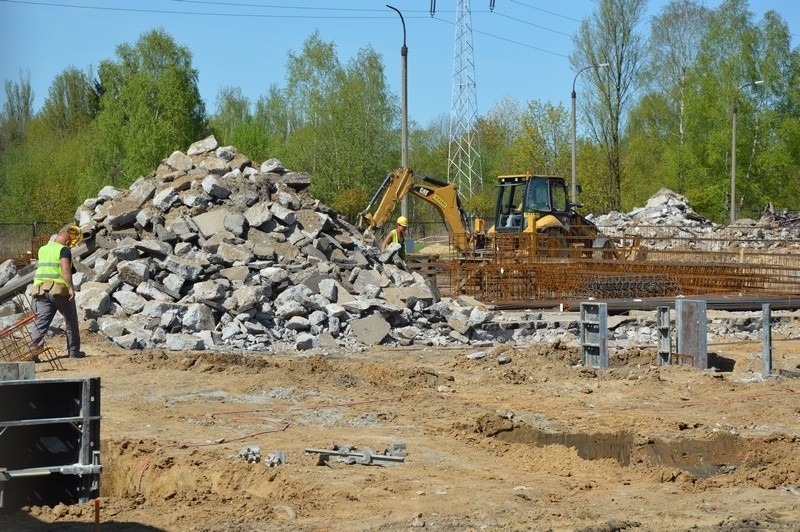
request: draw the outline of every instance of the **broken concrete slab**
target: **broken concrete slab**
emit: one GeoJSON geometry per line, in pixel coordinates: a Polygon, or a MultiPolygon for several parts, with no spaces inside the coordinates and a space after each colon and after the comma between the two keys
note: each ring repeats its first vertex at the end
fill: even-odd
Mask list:
{"type": "Polygon", "coordinates": [[[369,316],[351,321],[350,326],[357,339],[362,343],[366,345],[377,345],[382,343],[389,334],[391,328],[388,322],[377,312],[369,316]]]}

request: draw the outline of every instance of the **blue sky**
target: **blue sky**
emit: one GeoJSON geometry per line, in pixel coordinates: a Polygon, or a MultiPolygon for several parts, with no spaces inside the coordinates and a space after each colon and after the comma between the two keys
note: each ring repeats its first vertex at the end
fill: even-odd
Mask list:
{"type": "MultiPolygon", "coordinates": [[[[389,3],[400,10],[405,18],[408,59],[408,107],[410,119],[424,125],[439,116],[450,116],[456,0],[437,0],[435,17],[431,17],[429,0],[0,0],[0,78],[18,81],[20,69],[28,69],[35,94],[34,108],[40,109],[53,78],[67,67],[94,68],[104,59],[116,59],[115,48],[119,43],[133,43],[145,32],[162,26],[179,44],[190,48],[199,77],[199,89],[209,111],[214,111],[217,92],[223,86],[238,86],[253,103],[273,84],[283,86],[287,52],[301,53],[304,40],[316,29],[324,41],[334,43],[340,60],[344,64],[369,44],[383,57],[388,82],[395,93],[400,95],[403,30],[398,14],[385,6],[389,3]]],[[[496,0],[494,11],[489,11],[489,0],[471,0],[476,86],[479,114],[486,114],[505,94],[522,103],[536,99],[569,106],[574,74],[568,58],[579,22],[590,14],[597,4],[589,0],[496,0]]],[[[790,26],[793,47],[800,46],[800,3],[796,0],[749,0],[756,22],[766,10],[776,10],[790,26]]],[[[658,13],[665,0],[650,0],[647,19],[658,13]]],[[[720,0],[706,0],[705,5],[716,8],[720,0]]]]}

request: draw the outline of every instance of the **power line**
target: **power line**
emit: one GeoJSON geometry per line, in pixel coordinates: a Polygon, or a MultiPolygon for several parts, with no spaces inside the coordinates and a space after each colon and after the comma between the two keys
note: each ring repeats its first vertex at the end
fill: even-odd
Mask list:
{"type": "MultiPolygon", "coordinates": [[[[541,48],[504,37],[474,29],[471,31],[496,39],[501,40],[506,42],[553,55],[569,59],[569,56],[564,54],[541,48]]],[[[455,25],[454,23],[441,19],[437,17],[433,17],[433,19],[449,25],[455,25]]]]}
{"type": "MultiPolygon", "coordinates": [[[[362,16],[346,15],[297,15],[273,14],[204,12],[165,10],[94,6],[25,0],[0,0],[0,2],[48,7],[55,7],[102,11],[136,13],[170,14],[181,15],[225,17],[275,18],[286,19],[374,19],[393,18],[391,14],[383,15],[366,15],[362,16]]],[[[219,5],[235,5],[239,7],[251,7],[319,10],[325,11],[383,12],[385,10],[368,9],[334,8],[293,6],[218,2],[207,0],[172,0],[183,3],[199,3],[219,5]]],[[[561,57],[568,58],[567,55],[562,54],[482,31],[473,29],[473,32],[516,45],[561,57]]],[[[455,24],[436,17],[431,18],[451,25],[455,24]]],[[[430,18],[426,15],[408,17],[410,18],[430,18]]],[[[526,22],[521,20],[501,14],[503,16],[524,23],[526,22]]],[[[536,26],[560,34],[557,30],[536,26]]],[[[419,13],[428,13],[423,10],[415,10],[419,13]]]]}
{"type": "MultiPolygon", "coordinates": [[[[52,2],[36,2],[28,0],[0,0],[0,2],[50,7],[55,7],[102,11],[137,13],[169,14],[178,15],[230,17],[269,18],[294,19],[373,19],[394,18],[389,13],[383,16],[373,15],[358,16],[348,15],[284,15],[270,14],[203,12],[169,10],[147,9],[128,8],[93,6],[74,4],[67,4],[52,2]]],[[[419,16],[413,16],[408,18],[428,18],[421,15],[419,16]]]]}
{"type": "Polygon", "coordinates": [[[554,33],[566,36],[571,38],[571,35],[567,33],[556,30],[549,28],[520,19],[503,14],[498,12],[494,15],[502,17],[524,24],[554,33]]]}
{"type": "MultiPolygon", "coordinates": [[[[277,9],[318,11],[351,12],[378,12],[385,13],[387,9],[355,8],[323,7],[302,6],[274,5],[250,3],[213,1],[209,0],[172,0],[172,1],[181,3],[211,5],[241,7],[248,7],[277,9]]],[[[424,10],[404,10],[404,12],[416,13],[428,13],[424,10]]]]}
{"type": "Polygon", "coordinates": [[[546,13],[566,19],[571,20],[577,22],[581,22],[580,20],[569,16],[550,11],[540,8],[526,4],[517,0],[508,0],[512,3],[517,4],[524,7],[546,13]]]}
{"type": "MultiPolygon", "coordinates": [[[[299,15],[277,14],[231,13],[184,11],[96,6],[25,0],[0,0],[2,2],[29,5],[118,12],[189,15],[200,16],[249,17],[261,18],[314,19],[373,19],[394,18],[390,15],[381,15],[377,16],[367,15],[360,16],[344,15],[313,15],[307,14],[299,15]]],[[[247,3],[243,2],[227,2],[207,0],[171,0],[178,3],[223,6],[310,11],[372,13],[385,13],[385,9],[321,7],[247,3]]],[[[555,33],[569,36],[568,34],[506,15],[498,13],[498,15],[515,21],[555,33]]],[[[407,10],[411,13],[429,13],[425,10],[407,10]]],[[[408,18],[428,18],[421,15],[416,17],[412,15],[408,18]]],[[[441,13],[456,12],[446,10],[441,13]]],[[[490,11],[478,11],[482,13],[490,13],[490,11]]],[[[513,41],[501,38],[509,42],[513,41]]]]}

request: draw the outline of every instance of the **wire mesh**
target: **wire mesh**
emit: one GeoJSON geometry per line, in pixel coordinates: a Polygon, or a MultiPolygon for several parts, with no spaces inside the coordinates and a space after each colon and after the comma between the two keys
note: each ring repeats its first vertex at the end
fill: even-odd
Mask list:
{"type": "Polygon", "coordinates": [[[31,306],[27,304],[22,308],[26,308],[26,314],[16,322],[0,331],[0,361],[7,362],[23,362],[27,361],[40,362],[47,362],[53,370],[63,370],[64,368],[55,350],[48,346],[44,338],[37,338],[33,328],[37,315],[32,311],[31,306]]]}
{"type": "Polygon", "coordinates": [[[482,249],[471,253],[469,257],[453,253],[454,259],[443,263],[448,272],[450,294],[472,295],[487,301],[505,301],[581,297],[616,298],[710,295],[800,295],[800,236],[794,232],[779,231],[769,234],[731,229],[712,237],[692,234],[684,228],[668,227],[638,228],[638,232],[611,236],[601,235],[589,245],[585,237],[574,238],[528,233],[496,234],[488,237],[482,249]]]}

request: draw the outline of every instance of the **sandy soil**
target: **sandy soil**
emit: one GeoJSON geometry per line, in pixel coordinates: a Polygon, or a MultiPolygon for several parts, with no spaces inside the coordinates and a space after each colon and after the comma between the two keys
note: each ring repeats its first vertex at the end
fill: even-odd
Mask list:
{"type": "MultiPolygon", "coordinates": [[[[685,366],[655,367],[655,348],[612,351],[612,368],[603,371],[577,366],[578,350],[557,345],[499,346],[480,361],[465,358],[478,349],[376,348],[359,353],[293,354],[286,355],[126,352],[84,332],[86,359],[64,361],[66,371],[48,371],[39,363],[37,378],[98,376],[102,378],[101,530],[126,530],[440,530],[800,530],[800,379],[789,377],[759,378],[761,344],[725,343],[709,347],[732,371],[711,374],[685,366]],[[318,455],[303,450],[348,444],[377,453],[403,442],[408,453],[403,463],[366,466],[332,460],[317,466],[318,455]],[[262,459],[281,449],[288,462],[274,467],[241,459],[241,448],[260,445],[262,459]],[[497,363],[503,349],[510,362],[497,363]]],[[[88,530],[95,519],[93,504],[34,508],[0,517],[0,528],[19,530],[88,530]]],[[[796,371],[800,365],[800,340],[775,338],[774,369],[796,371]]]]}

